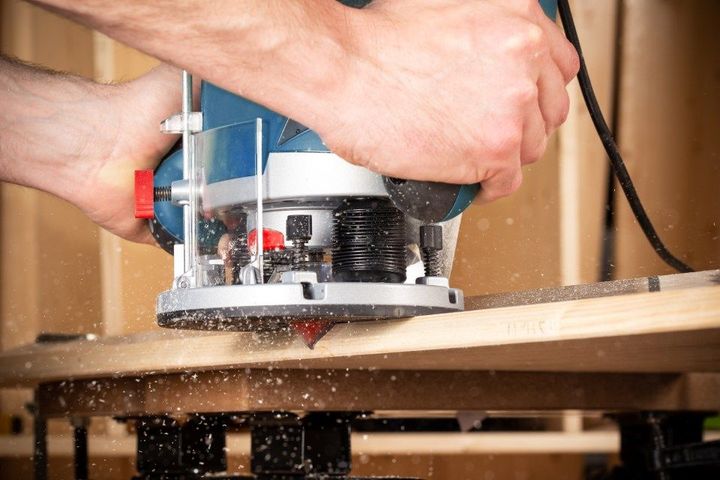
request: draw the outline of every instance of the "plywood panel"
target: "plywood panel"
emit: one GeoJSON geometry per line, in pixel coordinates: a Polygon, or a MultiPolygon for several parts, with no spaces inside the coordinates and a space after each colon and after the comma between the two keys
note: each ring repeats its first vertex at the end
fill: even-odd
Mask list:
{"type": "MultiPolygon", "coordinates": [[[[660,234],[672,251],[699,270],[720,264],[720,134],[720,51],[717,47],[720,18],[720,3],[715,0],[626,0],[624,10],[622,69],[619,127],[620,146],[642,199],[660,234]]],[[[643,237],[622,196],[618,192],[617,237],[617,278],[671,271],[656,256],[643,237]]]]}

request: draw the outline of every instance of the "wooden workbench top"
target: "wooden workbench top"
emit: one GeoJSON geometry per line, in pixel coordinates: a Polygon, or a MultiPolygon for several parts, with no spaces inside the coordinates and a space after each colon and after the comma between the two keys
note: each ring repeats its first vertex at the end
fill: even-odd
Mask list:
{"type": "Polygon", "coordinates": [[[26,346],[0,355],[0,386],[16,386],[70,379],[133,377],[162,373],[239,369],[251,368],[312,369],[447,370],[562,372],[642,372],[649,373],[720,372],[720,285],[645,293],[494,308],[406,319],[338,324],[311,350],[292,334],[285,332],[263,335],[244,333],[221,333],[165,331],[130,336],[26,346]]]}

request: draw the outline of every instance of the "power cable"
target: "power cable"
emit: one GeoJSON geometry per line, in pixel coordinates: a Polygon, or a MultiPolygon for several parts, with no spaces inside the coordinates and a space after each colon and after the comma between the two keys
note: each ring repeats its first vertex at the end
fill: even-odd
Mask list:
{"type": "Polygon", "coordinates": [[[657,254],[663,261],[676,270],[683,273],[694,271],[691,267],[672,254],[663,243],[646,212],[639,197],[610,129],[603,115],[595,95],[584,58],[568,0],[558,0],[558,7],[564,30],[567,37],[577,51],[580,61],[580,66],[578,77],[580,88],[594,126],[610,160],[611,167],[621,187],[633,213],[647,239],[657,254]]]}

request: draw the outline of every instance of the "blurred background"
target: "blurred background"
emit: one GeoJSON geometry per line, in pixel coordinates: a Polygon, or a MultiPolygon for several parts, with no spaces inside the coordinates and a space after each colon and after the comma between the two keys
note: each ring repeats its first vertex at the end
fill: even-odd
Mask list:
{"type": "MultiPolygon", "coordinates": [[[[661,236],[674,253],[698,270],[720,267],[720,50],[718,46],[720,3],[716,0],[573,0],[576,21],[595,88],[642,199],[661,236]]],[[[468,296],[658,274],[671,273],[650,248],[608,172],[608,162],[592,126],[575,81],[570,86],[572,105],[569,121],[552,140],[544,160],[526,169],[525,182],[518,194],[490,205],[471,207],[463,219],[451,282],[468,296]]],[[[172,258],[158,248],[131,244],[99,229],[72,206],[43,193],[4,183],[0,187],[0,345],[3,350],[32,342],[40,332],[116,335],[156,330],[154,311],[155,295],[171,286],[172,258]]],[[[17,0],[0,0],[0,49],[5,55],[105,82],[121,82],[135,78],[156,65],[157,61],[99,34],[17,0]]],[[[513,448],[451,455],[414,454],[362,456],[356,463],[358,474],[401,473],[439,479],[546,478],[582,479],[589,452],[612,456],[616,437],[611,436],[586,453],[561,442],[540,455],[519,441],[513,448]]],[[[29,432],[25,407],[31,392],[3,391],[0,395],[0,478],[29,478],[31,464],[22,444],[29,432]]],[[[93,424],[94,434],[119,437],[117,447],[92,457],[97,478],[131,478],[133,446],[123,447],[124,427],[109,422],[93,424]]],[[[520,427],[570,433],[604,427],[602,420],[570,414],[520,427]]],[[[54,478],[71,478],[71,457],[59,454],[50,463],[54,478]]],[[[67,425],[55,425],[50,433],[67,431],[67,425]]],[[[242,456],[233,456],[235,464],[242,464],[242,456]]]]}

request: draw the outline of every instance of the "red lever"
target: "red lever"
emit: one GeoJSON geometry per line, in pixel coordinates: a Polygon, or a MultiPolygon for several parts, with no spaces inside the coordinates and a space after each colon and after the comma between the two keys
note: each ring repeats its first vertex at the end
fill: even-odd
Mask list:
{"type": "Polygon", "coordinates": [[[154,218],[154,174],[153,170],[135,170],[135,218],[150,219],[154,218]]]}
{"type": "MultiPolygon", "coordinates": [[[[285,248],[285,239],[283,233],[279,231],[267,228],[263,228],[263,251],[281,250],[285,248]]],[[[257,233],[256,229],[254,229],[248,233],[248,246],[249,250],[253,251],[256,249],[257,239],[257,233]]]]}

